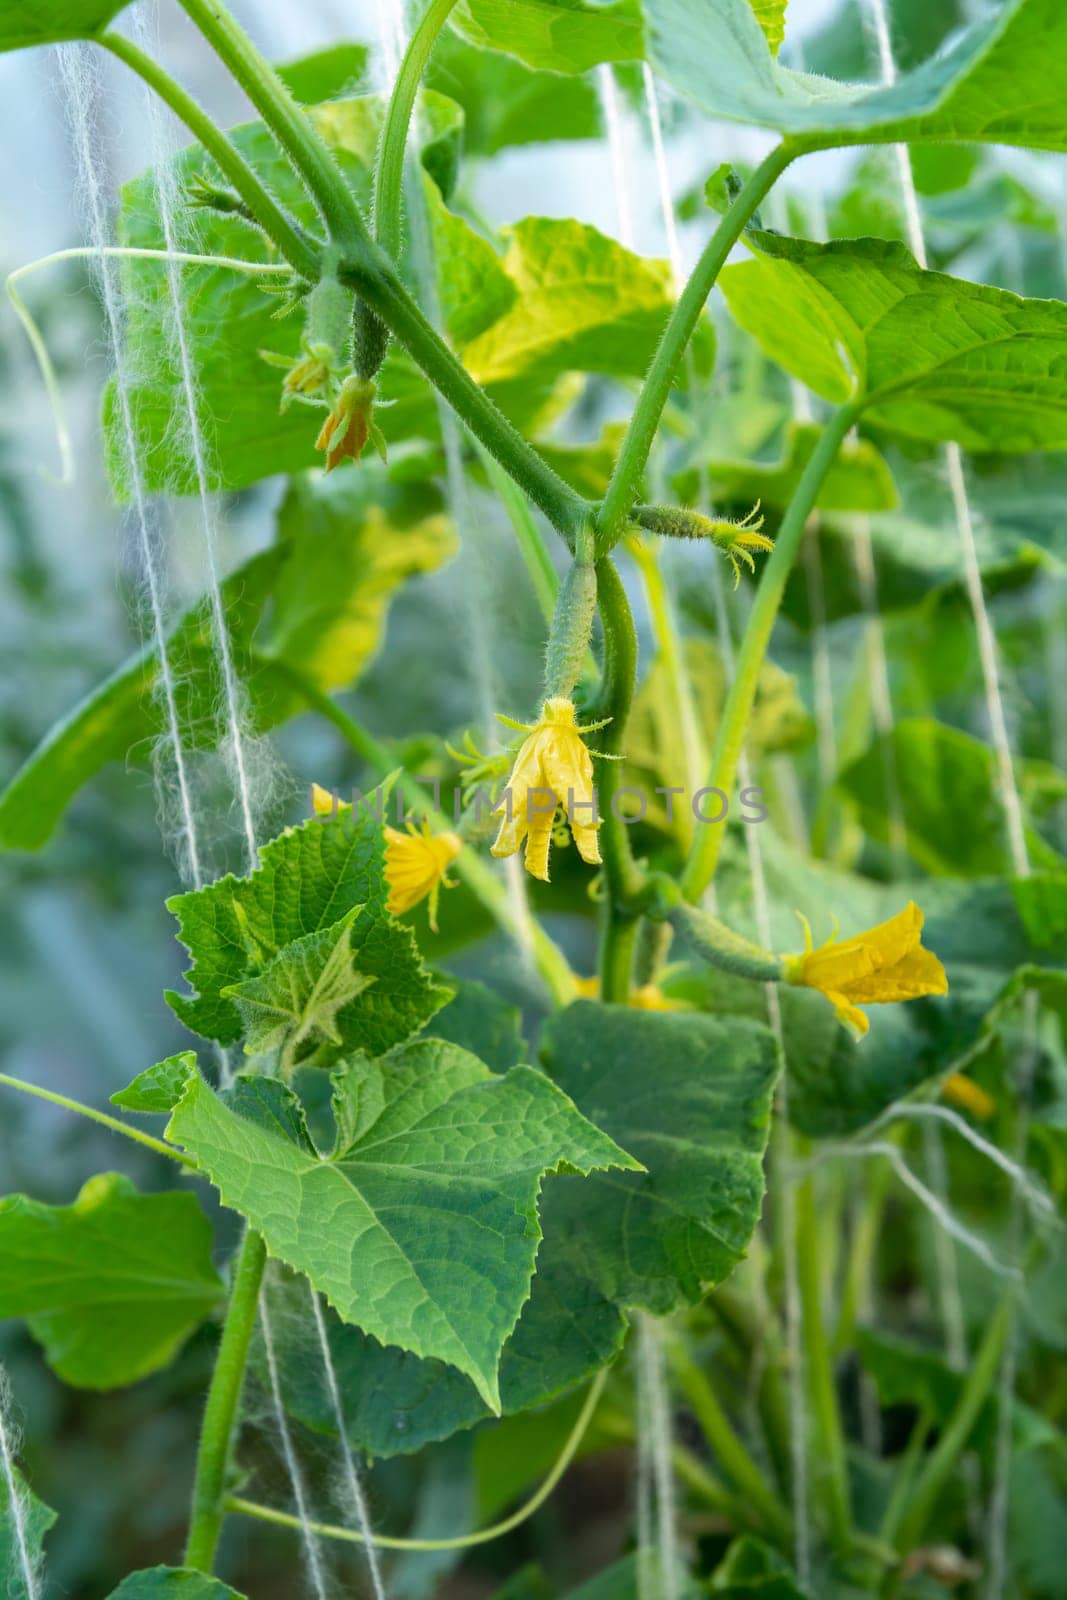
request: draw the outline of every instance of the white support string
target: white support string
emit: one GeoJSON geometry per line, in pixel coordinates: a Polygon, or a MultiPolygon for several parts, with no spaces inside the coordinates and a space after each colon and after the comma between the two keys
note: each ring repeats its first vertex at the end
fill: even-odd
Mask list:
{"type": "MultiPolygon", "coordinates": [[[[182,276],[176,261],[167,259],[167,273],[172,315],[172,337],[177,357],[187,430],[187,441],[196,483],[215,648],[222,684],[227,731],[227,745],[242,822],[248,869],[255,870],[258,859],[251,784],[247,762],[242,690],[234,662],[228,621],[222,596],[218,551],[218,528],[216,506],[209,486],[208,455],[199,406],[197,377],[190,344],[182,276]]],[[[175,231],[176,195],[172,159],[156,98],[146,86],[144,94],[148,110],[152,164],[155,173],[158,210],[166,250],[171,258],[177,250],[175,231]]],[[[140,46],[152,55],[159,52],[139,9],[134,15],[134,25],[140,46]]]]}
{"type": "Polygon", "coordinates": [[[367,1504],[352,1450],[348,1440],[344,1408],[328,1338],[328,1334],[318,1293],[309,1281],[308,1290],[322,1355],[329,1396],[339,1437],[346,1486],[362,1542],[375,1600],[387,1600],[367,1504]]]}
{"type": "Polygon", "coordinates": [[[273,1417],[279,1436],[288,1477],[292,1488],[308,1572],[316,1600],[326,1600],[325,1574],[319,1540],[311,1525],[309,1502],[303,1473],[296,1455],[282,1394],[271,1319],[265,1287],[259,1297],[259,1322],[262,1335],[272,1401],[273,1417]]]}
{"type": "Polygon", "coordinates": [[[610,63],[600,63],[596,72],[597,89],[604,118],[619,241],[627,249],[632,250],[634,246],[634,225],[626,172],[626,160],[622,117],[613,69],[610,63]]]}
{"type": "MultiPolygon", "coordinates": [[[[91,45],[67,44],[57,47],[59,74],[66,104],[79,188],[83,198],[93,253],[99,265],[99,281],[114,369],[115,385],[135,533],[148,599],[152,637],[158,658],[163,707],[178,799],[179,823],[179,867],[197,890],[203,883],[201,856],[190,782],[180,731],[174,673],[169,651],[165,617],[165,566],[160,553],[141,468],[131,401],[130,377],[124,346],[120,288],[109,247],[104,201],[92,136],[93,113],[98,80],[91,45]]],[[[163,784],[157,765],[157,792],[162,808],[163,784]]]]}
{"type": "MultiPolygon", "coordinates": [[[[18,1447],[18,1436],[11,1419],[12,1397],[6,1373],[0,1366],[0,1465],[3,1475],[13,1536],[11,1553],[13,1571],[10,1575],[0,1572],[0,1581],[16,1576],[21,1577],[25,1600],[40,1600],[39,1566],[30,1547],[28,1519],[28,1497],[16,1474],[15,1458],[18,1447]]],[[[5,1588],[5,1593],[16,1596],[17,1589],[5,1588]]]]}
{"type": "Polygon", "coordinates": [[[678,1600],[680,1571],[672,1454],[672,1424],[665,1356],[660,1328],[648,1314],[636,1314],[639,1439],[638,1504],[638,1542],[642,1557],[639,1571],[641,1600],[678,1600]],[[654,1551],[656,1559],[655,1581],[647,1566],[654,1551]]]}

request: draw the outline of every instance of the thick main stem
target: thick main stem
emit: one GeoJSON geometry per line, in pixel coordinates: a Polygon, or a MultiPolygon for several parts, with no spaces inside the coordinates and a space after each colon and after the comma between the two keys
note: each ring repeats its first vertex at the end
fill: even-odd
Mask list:
{"type": "MultiPolygon", "coordinates": [[[[779,530],[774,549],[764,568],[737,656],[734,675],[716,734],[708,785],[731,794],[738,769],[759,677],[790,573],[798,555],[806,523],[826,475],[859,410],[858,404],[850,401],[830,418],[806,467],[779,530]]],[[[723,828],[698,828],[680,882],[686,900],[698,903],[714,875],[725,834],[723,828]]]]}
{"type": "Polygon", "coordinates": [[[340,171],[305,110],[297,102],[247,34],[219,0],[179,0],[186,12],[219,56],[277,138],[315,197],[335,243],[352,250],[370,243],[368,228],[340,171]]]}
{"type": "Polygon", "coordinates": [[[147,54],[121,35],[109,32],[100,37],[99,43],[138,75],[170,108],[208,153],[258,222],[297,272],[309,281],[317,279],[319,268],[319,250],[273,198],[250,166],[197,102],[147,54]]]}
{"type": "Polygon", "coordinates": [[[410,122],[420,81],[439,33],[458,0],[432,0],[411,38],[394,85],[377,159],[374,196],[373,223],[375,239],[392,258],[398,258],[401,240],[401,212],[405,153],[410,122]]]}
{"type": "Polygon", "coordinates": [[[266,1248],[261,1236],[249,1228],[245,1233],[234,1268],[230,1299],[201,1427],[192,1500],[192,1513],[184,1560],[186,1566],[210,1575],[226,1509],[227,1479],[249,1351],[256,1321],[258,1300],[266,1259],[266,1248]]]}
{"type": "Polygon", "coordinates": [[[669,317],[629,425],[603,502],[598,523],[598,553],[607,553],[618,539],[636,499],[651,447],[681,361],[709,295],[730,252],[753,213],[783,171],[801,151],[787,140],[775,148],[750,176],[704,250],[669,317]]]}

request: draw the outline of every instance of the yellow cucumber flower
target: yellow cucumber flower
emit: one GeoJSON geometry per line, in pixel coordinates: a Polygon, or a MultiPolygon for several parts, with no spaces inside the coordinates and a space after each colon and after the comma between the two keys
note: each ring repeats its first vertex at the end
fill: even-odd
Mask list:
{"type": "Polygon", "coordinates": [[[582,860],[593,866],[601,862],[597,834],[600,824],[597,812],[591,755],[581,736],[605,724],[599,723],[581,727],[577,723],[574,705],[567,697],[552,697],[543,703],[538,721],[532,726],[501,718],[507,725],[528,733],[515,758],[501,807],[506,813],[490,852],[498,858],[515,854],[525,841],[525,868],[532,876],[548,882],[548,858],[557,806],[563,807],[582,860]]]}
{"type": "Polygon", "coordinates": [[[761,532],[765,519],[760,513],[759,500],[746,516],[738,521],[717,518],[714,522],[713,541],[725,553],[733,568],[735,589],[739,586],[741,577],[740,561],[744,562],[754,575],[756,566],[751,551],[771,552],[774,547],[772,539],[761,532]]]}
{"type": "Polygon", "coordinates": [[[424,819],[420,830],[410,822],[405,832],[386,825],[385,875],[390,889],[386,908],[394,915],[401,915],[429,896],[429,927],[437,933],[437,905],[441,886],[452,887],[446,871],[462,850],[462,841],[456,833],[447,830],[435,835],[431,832],[428,820],[424,819]]]}
{"type": "Polygon", "coordinates": [[[839,1020],[860,1037],[868,1031],[869,1021],[858,1005],[903,1001],[926,995],[946,994],[948,982],[941,961],[921,944],[923,913],[913,902],[891,919],[842,942],[833,935],[824,945],[814,948],[809,922],[801,916],[805,934],[805,952],[783,957],[783,978],[787,983],[819,989],[832,1003],[839,1020]]]}
{"type": "Polygon", "coordinates": [[[316,440],[315,448],[326,452],[326,471],[331,472],[345,459],[359,460],[368,441],[372,442],[382,460],[386,460],[385,441],[373,417],[376,389],[374,383],[353,375],[345,380],[316,440]]]}
{"type": "MultiPolygon", "coordinates": [[[[646,983],[631,990],[627,1004],[633,1008],[651,1011],[675,1011],[689,1009],[685,1002],[669,998],[655,983],[646,983]]],[[[597,1000],[600,996],[600,983],[597,975],[587,977],[576,976],[575,985],[579,998],[597,1000]]]]}

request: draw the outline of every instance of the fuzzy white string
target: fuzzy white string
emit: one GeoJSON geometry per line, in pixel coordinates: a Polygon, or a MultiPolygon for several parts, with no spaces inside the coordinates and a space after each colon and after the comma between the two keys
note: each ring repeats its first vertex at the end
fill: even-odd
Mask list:
{"type": "Polygon", "coordinates": [[[274,1421],[278,1431],[287,1473],[293,1492],[309,1576],[317,1600],[326,1600],[325,1574],[318,1536],[312,1529],[308,1497],[303,1473],[296,1454],[282,1394],[266,1288],[259,1297],[259,1317],[270,1386],[274,1421]]]}
{"type": "MultiPolygon", "coordinates": [[[[93,137],[94,109],[98,82],[90,45],[81,44],[59,45],[56,54],[68,117],[79,188],[82,195],[105,316],[114,369],[115,386],[137,546],[147,592],[152,638],[159,664],[159,680],[170,755],[173,764],[179,811],[179,865],[195,888],[203,886],[202,864],[189,775],[184,753],[177,710],[175,678],[168,645],[165,617],[165,568],[142,474],[132,409],[129,370],[124,346],[121,292],[114,259],[109,250],[105,207],[93,137]]],[[[157,763],[157,796],[162,806],[164,790],[161,772],[157,763]]]]}
{"type": "MultiPolygon", "coordinates": [[[[11,1420],[12,1401],[10,1387],[5,1371],[0,1366],[0,1462],[6,1491],[12,1531],[14,1535],[12,1552],[17,1575],[21,1577],[25,1600],[39,1600],[41,1589],[39,1578],[39,1565],[30,1549],[27,1504],[27,1496],[16,1476],[15,1458],[18,1447],[18,1434],[11,1420]]],[[[14,1595],[17,1591],[5,1590],[14,1595]]]]}
{"type": "Polygon", "coordinates": [[[348,1439],[344,1408],[328,1338],[328,1334],[319,1296],[309,1281],[308,1289],[327,1382],[327,1386],[339,1438],[346,1485],[361,1536],[375,1600],[387,1600],[366,1499],[348,1439]]]}
{"type": "Polygon", "coordinates": [[[600,63],[596,70],[597,91],[603,113],[619,242],[627,249],[632,250],[634,246],[634,230],[633,213],[627,181],[625,144],[622,116],[613,69],[610,63],[600,63]]]}
{"type": "Polygon", "coordinates": [[[659,1323],[643,1312],[636,1315],[639,1438],[638,1443],[638,1544],[642,1554],[639,1572],[641,1600],[678,1600],[681,1565],[678,1544],[676,1508],[672,1462],[672,1424],[665,1356],[659,1323]],[[655,1553],[655,1577],[648,1566],[655,1553]]]}

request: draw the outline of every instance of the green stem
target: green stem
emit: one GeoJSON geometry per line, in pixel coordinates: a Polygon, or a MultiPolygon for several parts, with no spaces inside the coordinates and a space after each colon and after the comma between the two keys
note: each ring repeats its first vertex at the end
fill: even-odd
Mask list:
{"type": "Polygon", "coordinates": [[[901,1554],[907,1554],[919,1541],[924,1533],[939,1496],[969,1439],[980,1412],[994,1386],[1014,1307],[1013,1289],[1002,1297],[989,1322],[952,1416],[942,1432],[920,1476],[901,1519],[896,1544],[901,1554]]]}
{"type": "Polygon", "coordinates": [[[356,252],[370,244],[370,236],[355,199],[306,111],[297,102],[247,34],[219,0],[180,0],[183,8],[219,56],[278,139],[313,194],[335,242],[356,252]]]}
{"type": "Polygon", "coordinates": [[[573,552],[576,536],[592,515],[592,507],[560,478],[510,422],[446,344],[408,294],[388,258],[375,248],[373,257],[362,256],[343,264],[338,275],[364,299],[384,322],[473,435],[503,467],[563,537],[573,552]]]}
{"type": "MultiPolygon", "coordinates": [[[[499,1522],[470,1534],[437,1540],[399,1537],[375,1534],[374,1543],[379,1548],[405,1551],[434,1552],[465,1549],[489,1543],[511,1532],[533,1515],[550,1496],[570,1465],[587,1431],[603,1391],[609,1368],[604,1368],[595,1377],[569,1435],[551,1470],[533,1495],[511,1515],[499,1522]]],[[[298,1530],[305,1527],[298,1518],[245,1499],[234,1497],[227,1502],[228,1509],[274,1524],[298,1530]]],[[[355,1530],[330,1524],[310,1523],[305,1526],[320,1536],[350,1543],[364,1543],[363,1535],[355,1530]]]]}
{"type": "Polygon", "coordinates": [[[230,1298],[201,1428],[192,1501],[192,1514],[183,1565],[210,1575],[225,1513],[227,1481],[240,1399],[257,1313],[258,1300],[266,1259],[266,1247],[260,1235],[247,1228],[235,1263],[230,1298]]]}
{"type": "Polygon", "coordinates": [[[635,502],[653,441],[679,365],[715,281],[730,252],[758,205],[800,150],[786,139],[770,153],[750,176],[704,250],[669,317],[629,425],[602,506],[598,528],[598,553],[607,553],[619,537],[635,502]]]}
{"type": "MultiPolygon", "coordinates": [[[[568,1005],[577,994],[575,976],[561,951],[533,918],[520,917],[503,885],[478,853],[466,844],[454,864],[456,873],[491,915],[521,945],[529,944],[536,967],[555,1005],[568,1005]]],[[[270,669],[283,675],[310,706],[336,727],[354,751],[385,779],[396,770],[395,754],[382,745],[325,693],[296,670],[279,661],[269,660],[270,669]]],[[[429,803],[426,789],[403,770],[396,779],[409,810],[428,819],[435,829],[452,829],[455,823],[429,803]]]]}
{"type": "Polygon", "coordinates": [[[479,445],[479,450],[489,481],[502,503],[511,523],[544,620],[551,627],[559,588],[559,579],[539,529],[532,516],[527,500],[515,483],[491,454],[479,445]]]}
{"type": "Polygon", "coordinates": [[[885,1545],[891,1548],[895,1547],[899,1526],[932,1425],[932,1420],[928,1407],[921,1406],[904,1450],[896,1467],[892,1491],[879,1528],[878,1538],[885,1545]]]}
{"type": "Polygon", "coordinates": [[[264,230],[298,273],[312,283],[318,278],[320,253],[316,245],[272,197],[255,172],[197,102],[154,60],[122,35],[108,32],[99,37],[98,42],[139,76],[172,110],[209,154],[264,230]]]}
{"type": "Polygon", "coordinates": [[[597,799],[601,822],[599,840],[603,863],[604,902],[602,910],[598,964],[601,1000],[625,1004],[629,998],[634,949],[647,876],[634,862],[626,825],[615,812],[621,765],[617,758],[622,749],[636,681],[637,641],[631,608],[614,564],[607,557],[597,563],[597,594],[604,635],[604,666],[602,696],[596,708],[596,717],[611,719],[597,737],[599,753],[606,758],[598,763],[597,799]]]}
{"type": "Polygon", "coordinates": [[[819,1228],[813,1180],[809,1175],[796,1186],[795,1217],[798,1282],[803,1318],[804,1350],[811,1407],[819,1444],[818,1455],[830,1526],[836,1544],[843,1549],[849,1542],[852,1524],[846,1452],[834,1378],[832,1358],[822,1311],[819,1260],[819,1228]]]}
{"type": "Polygon", "coordinates": [[[405,152],[410,123],[418,87],[437,38],[457,0],[432,0],[411,38],[394,84],[377,158],[373,214],[374,233],[378,243],[395,259],[399,256],[401,240],[401,216],[405,152]]]}
{"type": "Polygon", "coordinates": [[[0,1072],[0,1085],[8,1087],[58,1106],[93,1121],[178,1163],[193,1169],[197,1167],[196,1160],[156,1138],[107,1114],[62,1095],[0,1072]]]}
{"type": "MultiPolygon", "coordinates": [[[[787,583],[799,550],[805,525],[825,477],[859,410],[858,402],[850,402],[841,407],[829,420],[805,469],[781,525],[773,551],[764,568],[736,660],[735,670],[716,735],[707,784],[728,794],[732,792],[759,677],[787,583]]],[[[699,901],[714,875],[725,834],[723,827],[698,828],[680,881],[683,893],[692,904],[699,901]]]]}
{"type": "Polygon", "coordinates": [[[732,1426],[707,1376],[690,1358],[679,1343],[674,1342],[669,1351],[671,1366],[705,1436],[724,1473],[750,1502],[772,1532],[787,1546],[792,1534],[791,1518],[732,1426]]]}

